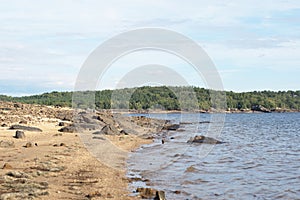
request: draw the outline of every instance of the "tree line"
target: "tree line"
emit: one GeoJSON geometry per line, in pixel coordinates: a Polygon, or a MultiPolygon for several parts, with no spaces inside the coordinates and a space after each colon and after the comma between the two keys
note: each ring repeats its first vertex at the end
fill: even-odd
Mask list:
{"type": "Polygon", "coordinates": [[[86,107],[93,106],[99,109],[133,109],[140,110],[153,109],[176,110],[190,110],[199,109],[203,110],[220,109],[233,109],[238,110],[247,109],[251,109],[255,106],[260,105],[268,109],[281,109],[300,110],[300,90],[296,91],[263,91],[243,92],[239,93],[230,91],[217,91],[196,87],[181,86],[179,87],[172,87],[162,86],[156,87],[144,86],[146,87],[120,89],[114,90],[91,91],[71,92],[58,92],[56,91],[37,95],[18,97],[13,97],[4,95],[0,95],[0,101],[8,101],[26,103],[68,107],[72,107],[72,97],[73,99],[73,106],[85,108],[86,107]]]}

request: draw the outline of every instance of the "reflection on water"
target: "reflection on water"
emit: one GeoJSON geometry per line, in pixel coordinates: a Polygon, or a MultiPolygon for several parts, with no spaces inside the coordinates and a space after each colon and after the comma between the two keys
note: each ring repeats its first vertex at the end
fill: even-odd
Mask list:
{"type": "MultiPolygon", "coordinates": [[[[201,157],[201,145],[187,144],[186,141],[195,134],[204,135],[208,129],[210,123],[195,123],[201,121],[210,121],[210,114],[168,114],[167,118],[177,122],[182,121],[182,115],[186,115],[184,119],[191,123],[184,123],[181,127],[184,131],[162,133],[160,137],[164,137],[165,143],[163,146],[158,138],[153,144],[145,145],[132,154],[128,160],[129,176],[141,176],[146,179],[150,180],[152,188],[166,191],[167,199],[300,199],[300,113],[267,113],[263,114],[227,114],[223,130],[219,139],[227,143],[216,145],[210,153],[205,157],[201,157]],[[180,191],[180,194],[175,194],[174,191],[180,191]]],[[[161,115],[157,114],[150,117],[166,118],[166,115],[161,115]]],[[[144,183],[135,182],[133,187],[144,183]]]]}

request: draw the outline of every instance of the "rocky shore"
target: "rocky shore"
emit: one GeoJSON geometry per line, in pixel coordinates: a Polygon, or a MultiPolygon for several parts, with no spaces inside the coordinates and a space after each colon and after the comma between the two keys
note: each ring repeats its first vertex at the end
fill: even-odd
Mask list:
{"type": "MultiPolygon", "coordinates": [[[[129,180],[125,175],[126,171],[125,166],[126,156],[141,145],[152,142],[154,135],[164,127],[165,121],[149,119],[142,117],[126,117],[108,112],[77,112],[74,119],[74,110],[67,108],[62,108],[6,102],[0,102],[0,181],[0,200],[15,199],[124,199],[140,199],[143,194],[133,197],[129,195],[128,186],[129,180]],[[105,160],[101,162],[102,158],[92,153],[86,144],[101,144],[107,140],[124,153],[118,156],[105,156],[113,161],[105,160]],[[118,163],[117,167],[112,164],[118,163]]],[[[164,194],[159,190],[154,198],[163,199],[164,194]]]]}

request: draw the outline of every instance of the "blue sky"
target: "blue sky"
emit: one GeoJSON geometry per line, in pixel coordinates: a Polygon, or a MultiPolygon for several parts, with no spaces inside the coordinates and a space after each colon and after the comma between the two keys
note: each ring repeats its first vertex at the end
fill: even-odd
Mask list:
{"type": "MultiPolygon", "coordinates": [[[[199,0],[192,1],[166,0],[157,1],[133,0],[129,1],[67,0],[59,1],[5,0],[1,2],[0,13],[0,94],[6,94],[16,96],[33,94],[56,90],[60,91],[73,90],[76,78],[82,65],[91,52],[104,41],[122,32],[143,27],[161,27],[176,31],[196,41],[207,53],[216,65],[222,79],[225,90],[242,91],[265,90],[300,90],[300,1],[278,0],[255,0],[251,1],[231,0],[213,0],[208,2],[199,0]]],[[[118,82],[130,67],[134,66],[150,64],[152,59],[153,64],[164,64],[177,69],[190,78],[189,83],[205,87],[202,81],[193,77],[193,73],[185,63],[162,53],[146,52],[121,59],[115,63],[100,85],[99,89],[108,88],[113,89],[118,82]]]]}

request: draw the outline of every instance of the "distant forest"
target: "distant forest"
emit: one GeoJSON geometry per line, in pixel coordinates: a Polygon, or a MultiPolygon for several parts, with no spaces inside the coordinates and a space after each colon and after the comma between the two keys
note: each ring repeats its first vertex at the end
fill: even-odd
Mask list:
{"type": "MultiPolygon", "coordinates": [[[[277,109],[296,110],[300,110],[300,90],[296,91],[280,91],[276,92],[272,91],[264,91],[242,92],[240,93],[229,91],[224,92],[195,87],[168,87],[164,86],[156,87],[144,86],[146,87],[134,88],[129,88],[114,90],[105,90],[93,92],[96,96],[92,102],[96,108],[101,109],[121,108],[122,109],[134,109],[138,110],[155,109],[173,110],[192,109],[208,110],[215,109],[226,109],[239,110],[252,109],[256,106],[262,106],[271,110],[277,109]]],[[[0,95],[0,101],[8,101],[34,104],[51,105],[55,106],[72,107],[72,102],[73,92],[58,92],[54,91],[54,92],[22,97],[13,97],[2,95],[0,95]]],[[[76,94],[82,97],[83,102],[76,101],[77,105],[83,107],[87,105],[84,99],[86,95],[92,94],[92,92],[87,91],[85,92],[76,92],[76,94]]]]}

